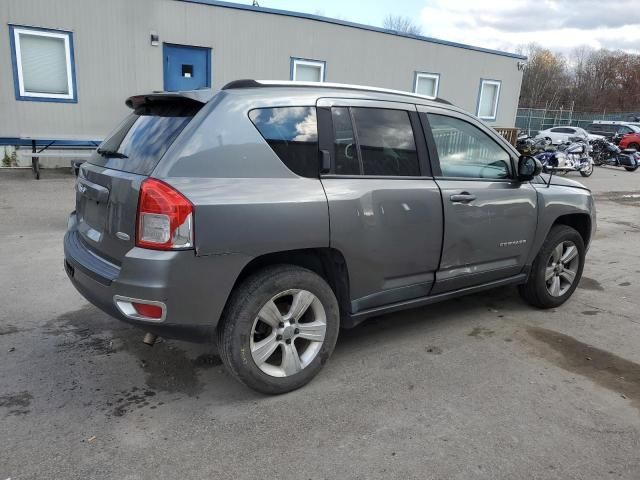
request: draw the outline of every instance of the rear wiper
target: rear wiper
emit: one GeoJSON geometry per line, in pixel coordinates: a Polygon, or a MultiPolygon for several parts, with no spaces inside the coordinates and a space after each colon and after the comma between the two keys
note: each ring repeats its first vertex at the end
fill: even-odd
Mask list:
{"type": "Polygon", "coordinates": [[[125,159],[129,157],[128,156],[122,153],[116,151],[98,148],[97,153],[104,157],[117,158],[125,159]]]}

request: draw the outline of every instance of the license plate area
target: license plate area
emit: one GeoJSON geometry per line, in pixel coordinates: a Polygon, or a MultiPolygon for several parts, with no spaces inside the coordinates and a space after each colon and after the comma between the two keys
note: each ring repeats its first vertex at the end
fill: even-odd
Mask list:
{"type": "Polygon", "coordinates": [[[88,181],[84,179],[78,179],[77,186],[78,231],[86,238],[94,242],[98,243],[102,240],[108,216],[108,208],[109,190],[105,187],[88,181]]]}
{"type": "Polygon", "coordinates": [[[78,231],[86,237],[95,242],[100,242],[103,236],[106,220],[106,205],[100,205],[96,202],[86,200],[79,214],[79,218],[78,231]]]}

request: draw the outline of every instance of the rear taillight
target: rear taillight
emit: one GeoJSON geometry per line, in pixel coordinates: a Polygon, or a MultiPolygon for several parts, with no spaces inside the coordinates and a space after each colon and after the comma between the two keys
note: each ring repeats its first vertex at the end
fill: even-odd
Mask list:
{"type": "Polygon", "coordinates": [[[156,179],[147,179],[141,185],[137,216],[136,246],[146,248],[161,250],[184,249],[193,248],[193,205],[182,195],[170,186],[156,179]]]}

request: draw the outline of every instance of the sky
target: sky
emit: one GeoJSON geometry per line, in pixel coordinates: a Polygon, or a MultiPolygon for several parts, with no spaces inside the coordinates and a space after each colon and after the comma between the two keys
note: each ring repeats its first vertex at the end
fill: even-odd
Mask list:
{"type": "MultiPolygon", "coordinates": [[[[368,0],[258,0],[260,6],[316,14],[376,26],[382,26],[383,18],[390,13],[409,18],[422,29],[422,35],[488,48],[514,52],[520,47],[533,42],[562,53],[568,53],[577,47],[619,49],[640,54],[640,0],[368,0]]],[[[251,3],[251,0],[243,0],[237,3],[251,3]]]]}

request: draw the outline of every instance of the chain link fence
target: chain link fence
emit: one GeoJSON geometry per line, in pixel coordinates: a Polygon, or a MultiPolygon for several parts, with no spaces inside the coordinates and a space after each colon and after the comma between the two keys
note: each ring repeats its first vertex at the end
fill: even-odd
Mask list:
{"type": "Polygon", "coordinates": [[[604,112],[594,113],[576,112],[572,109],[545,109],[519,108],[517,112],[516,121],[516,127],[530,135],[535,135],[539,131],[558,126],[567,126],[569,125],[583,128],[597,120],[624,121],[637,121],[640,113],[636,112],[604,112]]]}

